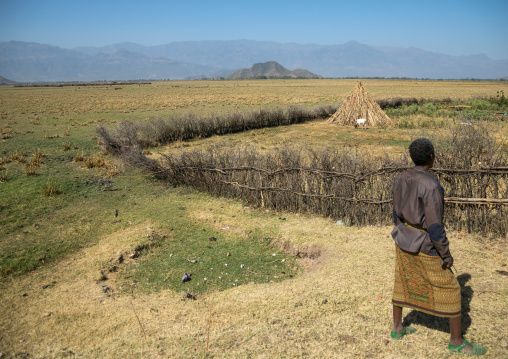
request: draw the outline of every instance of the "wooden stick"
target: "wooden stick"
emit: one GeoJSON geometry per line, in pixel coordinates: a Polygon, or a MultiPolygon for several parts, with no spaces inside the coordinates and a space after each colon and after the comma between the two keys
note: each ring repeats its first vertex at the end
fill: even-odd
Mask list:
{"type": "Polygon", "coordinates": [[[210,331],[211,323],[211,300],[209,297],[209,315],[207,329],[207,338],[206,347],[204,355],[204,358],[206,358],[209,348],[210,331]]]}
{"type": "Polygon", "coordinates": [[[449,197],[445,197],[445,202],[452,203],[465,203],[486,204],[499,204],[508,205],[508,199],[500,199],[478,198],[469,198],[449,197]]]}
{"type": "MultiPolygon", "coordinates": [[[[246,166],[223,168],[213,168],[189,166],[180,166],[176,167],[173,167],[173,169],[217,172],[225,175],[233,171],[254,171],[261,172],[269,176],[273,176],[277,174],[293,171],[299,171],[325,175],[329,178],[336,177],[345,177],[360,181],[376,175],[380,175],[399,171],[403,171],[412,168],[411,166],[403,167],[384,167],[359,176],[354,174],[331,171],[327,171],[313,168],[299,167],[294,167],[278,169],[273,171],[261,168],[246,166]]],[[[508,167],[491,167],[493,168],[471,169],[454,169],[434,168],[429,171],[433,172],[447,174],[471,174],[478,173],[501,174],[508,174],[508,167]]],[[[167,169],[163,169],[157,172],[159,173],[163,173],[167,171],[167,169]]]]}
{"type": "Polygon", "coordinates": [[[283,260],[282,257],[281,259],[277,259],[269,262],[265,264],[269,264],[274,262],[283,260]]]}
{"type": "Polygon", "coordinates": [[[134,313],[137,319],[139,325],[145,338],[146,341],[147,337],[143,326],[137,314],[134,306],[132,300],[130,300],[131,305],[134,313]]]}

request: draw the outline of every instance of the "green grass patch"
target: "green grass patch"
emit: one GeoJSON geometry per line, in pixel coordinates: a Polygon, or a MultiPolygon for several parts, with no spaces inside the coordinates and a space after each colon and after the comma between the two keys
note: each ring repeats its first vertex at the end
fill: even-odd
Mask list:
{"type": "Polygon", "coordinates": [[[400,129],[437,129],[446,127],[450,125],[450,121],[446,118],[438,117],[431,117],[420,115],[414,116],[405,116],[398,119],[395,126],[400,129]]]}
{"type": "Polygon", "coordinates": [[[275,282],[294,277],[300,272],[296,257],[283,252],[272,244],[272,237],[268,234],[264,234],[255,229],[251,229],[241,234],[230,231],[229,226],[217,229],[210,225],[197,223],[185,215],[185,208],[178,207],[165,213],[172,218],[169,239],[154,242],[149,253],[127,267],[120,275],[119,283],[123,290],[129,290],[133,285],[145,292],[153,292],[169,288],[176,291],[185,291],[194,295],[223,290],[249,283],[258,283],[275,282]],[[190,281],[181,281],[186,273],[190,274],[190,281]]]}
{"type": "Polygon", "coordinates": [[[458,101],[451,103],[427,102],[417,103],[395,107],[387,107],[385,111],[389,117],[399,121],[398,128],[414,128],[418,127],[425,128],[437,128],[445,126],[448,119],[472,118],[492,121],[496,120],[495,112],[506,111],[508,108],[505,101],[496,100],[489,100],[480,98],[458,101]]]}

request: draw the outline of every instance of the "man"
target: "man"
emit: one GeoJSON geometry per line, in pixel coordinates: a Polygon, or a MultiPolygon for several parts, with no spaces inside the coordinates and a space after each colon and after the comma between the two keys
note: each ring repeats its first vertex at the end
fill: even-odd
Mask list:
{"type": "Polygon", "coordinates": [[[434,148],[430,140],[421,137],[412,142],[409,147],[410,156],[416,167],[397,175],[393,187],[393,216],[395,228],[392,233],[396,246],[396,257],[395,280],[393,294],[393,325],[391,336],[395,340],[416,332],[414,327],[402,327],[402,308],[407,307],[437,316],[450,318],[450,336],[449,349],[450,353],[477,355],[486,354],[487,348],[465,341],[461,332],[461,288],[451,270],[454,261],[449,249],[449,244],[443,224],[444,204],[444,190],[438,181],[428,170],[433,167],[435,157],[434,148]]]}

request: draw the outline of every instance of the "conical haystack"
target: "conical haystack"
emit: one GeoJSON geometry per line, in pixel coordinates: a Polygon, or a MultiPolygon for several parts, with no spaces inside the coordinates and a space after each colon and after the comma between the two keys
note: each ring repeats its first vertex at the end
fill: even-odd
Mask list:
{"type": "Polygon", "coordinates": [[[374,126],[385,126],[393,123],[390,119],[377,103],[365,90],[360,81],[353,91],[348,96],[344,102],[340,106],[338,110],[329,118],[328,122],[334,124],[344,126],[356,126],[358,119],[366,119],[364,125],[371,127],[374,126]]]}

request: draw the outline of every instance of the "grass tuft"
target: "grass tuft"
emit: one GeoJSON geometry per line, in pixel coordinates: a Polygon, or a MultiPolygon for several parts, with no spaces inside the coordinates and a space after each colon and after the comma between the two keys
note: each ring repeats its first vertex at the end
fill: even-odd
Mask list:
{"type": "Polygon", "coordinates": [[[0,158],[0,165],[3,165],[11,162],[12,160],[8,157],[3,156],[1,157],[0,158]]]}
{"type": "Polygon", "coordinates": [[[106,163],[103,157],[99,155],[100,156],[93,156],[93,155],[84,159],[84,166],[89,169],[96,168],[102,168],[106,167],[106,163]]]}
{"type": "Polygon", "coordinates": [[[38,166],[37,165],[35,162],[28,162],[26,163],[25,164],[25,176],[32,176],[36,174],[36,170],[38,166]]]}
{"type": "Polygon", "coordinates": [[[6,182],[9,180],[8,171],[9,170],[5,170],[5,172],[4,173],[0,172],[0,181],[1,183],[6,182]]]}
{"type": "Polygon", "coordinates": [[[84,154],[83,153],[80,153],[76,154],[74,158],[74,162],[81,162],[85,161],[85,157],[86,158],[84,154]]]}
{"type": "Polygon", "coordinates": [[[37,149],[33,154],[32,158],[32,162],[33,162],[35,166],[40,166],[43,162],[45,155],[40,149],[37,149]]]}
{"type": "Polygon", "coordinates": [[[47,183],[44,185],[43,190],[43,195],[47,197],[51,197],[56,195],[59,194],[59,191],[56,186],[52,180],[48,179],[47,183]]]}
{"type": "Polygon", "coordinates": [[[0,139],[7,139],[12,137],[13,132],[9,125],[6,125],[0,129],[0,139]]]}
{"type": "Polygon", "coordinates": [[[111,178],[119,174],[120,173],[117,167],[115,166],[109,165],[107,166],[107,170],[104,174],[105,177],[107,178],[111,178]]]}
{"type": "Polygon", "coordinates": [[[53,135],[45,135],[44,138],[47,139],[53,139],[61,137],[57,134],[53,135]]]}
{"type": "Polygon", "coordinates": [[[9,158],[10,158],[11,161],[15,161],[19,163],[25,163],[27,159],[27,154],[23,152],[20,152],[16,151],[16,152],[11,154],[9,158]]]}

